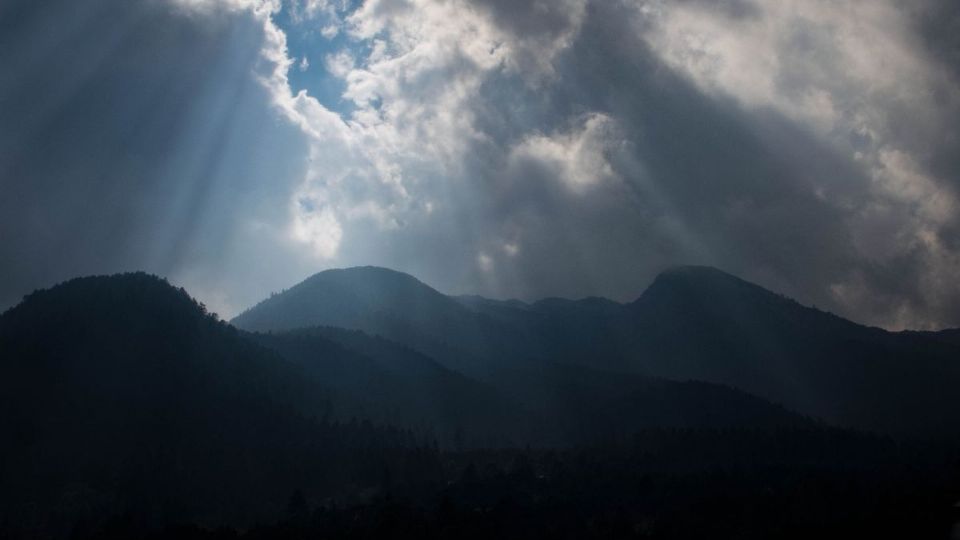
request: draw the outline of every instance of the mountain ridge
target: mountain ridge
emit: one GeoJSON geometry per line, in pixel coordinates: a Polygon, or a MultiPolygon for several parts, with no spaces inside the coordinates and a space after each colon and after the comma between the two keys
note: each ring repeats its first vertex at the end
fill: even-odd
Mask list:
{"type": "Polygon", "coordinates": [[[247,323],[248,314],[277,296],[285,294],[300,286],[306,286],[333,276],[346,276],[365,277],[361,274],[386,277],[405,282],[404,285],[415,287],[441,301],[448,301],[469,308],[485,305],[509,307],[520,309],[534,309],[541,307],[576,304],[585,305],[589,304],[628,307],[641,302],[646,294],[666,282],[695,281],[708,281],[714,284],[733,285],[743,289],[774,296],[795,307],[806,309],[835,318],[860,327],[878,330],[889,333],[943,333],[960,332],[960,328],[946,328],[934,331],[908,329],[893,331],[851,320],[831,312],[811,306],[713,266],[690,264],[670,266],[659,272],[641,294],[632,300],[620,301],[603,296],[591,295],[580,297],[548,296],[533,300],[523,300],[515,298],[491,298],[476,294],[445,294],[409,273],[380,266],[370,265],[328,269],[312,274],[295,285],[278,293],[271,293],[268,297],[245,309],[230,320],[242,326],[247,323]]]}
{"type": "MultiPolygon", "coordinates": [[[[485,380],[512,368],[558,363],[679,380],[698,380],[730,386],[838,425],[914,436],[942,431],[954,420],[960,423],[960,413],[933,411],[960,409],[949,386],[960,383],[960,366],[952,359],[960,357],[960,345],[950,331],[935,334],[893,332],[865,326],[799,302],[710,266],[679,266],[664,270],[636,300],[623,304],[596,298],[576,300],[548,299],[531,303],[445,296],[409,275],[401,282],[442,303],[442,309],[411,310],[411,317],[396,295],[377,298],[369,312],[350,321],[350,327],[402,343],[427,354],[448,367],[485,380]],[[385,325],[383,315],[396,320],[385,325]]],[[[301,326],[336,323],[335,308],[314,304],[318,319],[301,318],[301,326]]],[[[323,282],[323,272],[313,277],[323,282]]],[[[247,321],[235,319],[242,328],[247,321]]]]}
{"type": "MultiPolygon", "coordinates": [[[[605,445],[634,438],[640,444],[638,458],[665,474],[677,467],[711,471],[752,461],[754,435],[770,442],[765,458],[805,470],[838,449],[847,453],[837,462],[848,468],[878,443],[880,457],[897,449],[897,440],[838,428],[831,424],[877,427],[885,434],[907,421],[945,438],[953,434],[956,379],[947,368],[954,359],[926,349],[933,343],[949,354],[957,350],[949,339],[923,334],[867,334],[866,350],[831,340],[812,347],[790,340],[786,349],[841,358],[845,371],[818,371],[832,366],[813,357],[806,381],[817,383],[824,414],[772,384],[747,392],[751,381],[770,383],[757,368],[772,359],[753,354],[760,343],[742,331],[766,328],[717,319],[683,281],[658,284],[664,293],[679,287],[677,310],[659,312],[655,301],[641,303],[638,313],[603,302],[562,301],[531,310],[499,305],[463,319],[487,333],[453,327],[442,353],[463,350],[485,363],[487,379],[476,379],[450,368],[463,359],[425,354],[417,337],[399,333],[399,342],[354,329],[315,327],[256,334],[218,320],[181,288],[144,273],[79,278],[32,294],[0,317],[0,479],[0,523],[26,527],[24,537],[66,537],[77,520],[104,518],[133,507],[149,525],[189,521],[213,527],[227,522],[242,527],[283,514],[284,501],[302,501],[301,487],[309,488],[315,501],[371,501],[403,483],[410,493],[442,493],[458,477],[472,484],[474,459],[508,455],[527,445],[548,453],[594,448],[603,462],[605,445]],[[895,369],[901,357],[919,352],[916,378],[895,369]],[[653,321],[678,332],[637,332],[653,321]],[[472,350],[474,339],[499,340],[487,350],[472,350]],[[715,457],[713,444],[728,444],[728,450],[715,457]],[[690,441],[677,446],[659,446],[669,440],[690,441]],[[460,463],[462,473],[449,470],[452,460],[460,463]],[[510,353],[494,362],[488,354],[510,353]]],[[[513,470],[539,484],[518,454],[513,470]]],[[[775,324],[768,329],[789,340],[803,335],[775,324]]],[[[412,328],[430,313],[391,328],[412,328]]],[[[388,277],[386,281],[419,287],[418,282],[388,277]]],[[[785,368],[801,357],[787,355],[779,360],[785,368]]]]}

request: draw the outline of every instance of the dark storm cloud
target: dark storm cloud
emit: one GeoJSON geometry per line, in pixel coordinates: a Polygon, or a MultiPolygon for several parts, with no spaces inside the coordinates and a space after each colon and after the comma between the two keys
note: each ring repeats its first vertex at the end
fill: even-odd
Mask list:
{"type": "MultiPolygon", "coordinates": [[[[926,2],[921,2],[914,6],[913,21],[918,36],[926,50],[945,73],[943,85],[935,90],[934,98],[944,110],[958,107],[949,91],[950,87],[960,85],[960,4],[949,0],[931,0],[926,2]]],[[[955,190],[960,190],[960,134],[954,129],[946,129],[938,140],[932,141],[936,146],[927,149],[930,154],[931,166],[936,174],[953,185],[955,190]]],[[[959,241],[960,224],[955,224],[949,229],[950,234],[945,239],[956,248],[959,241]]],[[[949,120],[956,120],[955,116],[951,116],[949,120]]]]}
{"type": "MultiPolygon", "coordinates": [[[[550,126],[584,109],[602,111],[618,122],[620,139],[631,143],[607,151],[621,178],[583,194],[559,190],[555,171],[530,165],[503,176],[497,160],[484,160],[498,165],[483,174],[498,186],[486,210],[491,227],[515,228],[524,234],[526,250],[510,265],[509,293],[539,296],[573,291],[577,294],[607,294],[627,300],[664,267],[681,262],[715,264],[822,304],[829,299],[822,286],[855,271],[843,213],[838,204],[815,197],[810,178],[823,182],[831,176],[844,176],[843,185],[867,183],[858,170],[808,135],[776,115],[749,121],[733,104],[709,98],[661,64],[634,32],[629,20],[616,10],[593,8],[574,46],[558,62],[559,77],[566,82],[543,97],[533,125],[550,126]]],[[[509,127],[482,124],[501,141],[510,144],[509,127]]],[[[482,109],[484,113],[496,108],[496,102],[482,109]]],[[[511,112],[499,120],[508,123],[511,112]]]]}
{"type": "Polygon", "coordinates": [[[933,57],[937,59],[942,65],[953,72],[954,76],[960,75],[960,7],[957,3],[950,0],[933,0],[919,3],[914,8],[918,10],[915,14],[918,34],[933,57]]]}
{"type": "MultiPolygon", "coordinates": [[[[810,302],[825,306],[858,320],[880,324],[957,324],[960,320],[960,290],[941,278],[942,274],[953,272],[955,255],[944,256],[908,237],[899,238],[912,223],[917,208],[879,193],[869,170],[850,159],[850,153],[775,112],[745,112],[735,102],[704,96],[648,57],[637,65],[636,77],[621,85],[598,78],[589,94],[605,95],[612,114],[641,130],[634,138],[644,142],[639,159],[647,163],[659,189],[672,201],[671,207],[709,248],[703,260],[735,271],[810,302]],[[898,254],[880,259],[864,252],[863,235],[878,235],[878,243],[906,243],[898,254]],[[863,221],[874,205],[889,204],[887,230],[882,222],[863,221]],[[834,286],[863,289],[867,292],[855,299],[838,294],[834,286]],[[910,313],[897,323],[897,315],[910,313]]],[[[917,112],[895,102],[881,102],[893,128],[881,136],[923,160],[925,156],[958,155],[956,141],[952,140],[943,118],[958,119],[955,103],[938,111],[930,122],[906,117],[917,112]],[[912,150],[923,141],[938,147],[912,150]]],[[[594,30],[584,29],[583,38],[598,37],[597,42],[583,49],[601,51],[627,65],[637,60],[642,44],[612,46],[601,37],[617,24],[617,17],[609,17],[594,30]]],[[[795,45],[780,52],[779,63],[809,62],[812,54],[821,67],[830,63],[823,56],[836,53],[815,33],[805,34],[807,51],[795,45]]],[[[836,103],[864,98],[854,88],[839,88],[832,94],[836,103]]],[[[934,167],[933,181],[945,184],[956,180],[960,169],[938,172],[934,167]]],[[[949,235],[956,218],[949,216],[936,223],[936,234],[949,235]]],[[[577,74],[590,73],[590,60],[579,63],[577,74]]]]}

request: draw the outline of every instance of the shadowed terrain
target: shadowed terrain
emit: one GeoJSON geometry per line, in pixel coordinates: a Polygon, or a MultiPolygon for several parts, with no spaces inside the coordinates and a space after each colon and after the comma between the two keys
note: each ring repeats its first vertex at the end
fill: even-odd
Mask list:
{"type": "Polygon", "coordinates": [[[641,536],[666,538],[702,529],[684,524],[683,505],[701,505],[727,491],[749,508],[774,492],[795,509],[768,523],[737,511],[720,520],[731,535],[748,530],[771,534],[786,522],[812,534],[844,526],[853,531],[947,530],[957,462],[953,431],[943,428],[953,416],[956,397],[947,391],[957,381],[952,333],[887,333],[808,308],[711,268],[683,268],[665,272],[635,303],[621,304],[598,298],[527,303],[442,295],[410,276],[384,269],[364,268],[323,273],[254,307],[228,325],[167,281],[143,273],[81,278],[30,295],[0,317],[0,429],[6,436],[0,448],[0,529],[15,537],[204,537],[219,526],[247,528],[252,537],[411,535],[433,537],[469,536],[466,530],[549,536],[551,521],[576,537],[641,536]],[[858,513],[840,519],[811,517],[850,497],[861,497],[858,513]],[[900,520],[903,529],[885,529],[862,517],[883,511],[900,520]],[[630,501],[631,512],[612,515],[614,500],[630,501]],[[871,428],[877,434],[849,431],[831,425],[871,428]],[[802,495],[788,495],[798,481],[808,486],[802,495]],[[921,434],[924,441],[889,438],[921,434]]]}
{"type": "Polygon", "coordinates": [[[776,294],[709,267],[680,267],[662,273],[636,301],[624,305],[597,297],[579,300],[549,299],[533,303],[444,296],[414,278],[385,269],[368,267],[323,272],[243,313],[231,322],[249,330],[272,331],[322,325],[338,325],[382,336],[426,353],[442,364],[496,384],[502,373],[527,369],[549,369],[558,364],[671,379],[713,382],[747,391],[801,413],[839,425],[918,437],[952,434],[960,423],[960,348],[951,331],[933,333],[893,332],[865,327],[776,294]]]}

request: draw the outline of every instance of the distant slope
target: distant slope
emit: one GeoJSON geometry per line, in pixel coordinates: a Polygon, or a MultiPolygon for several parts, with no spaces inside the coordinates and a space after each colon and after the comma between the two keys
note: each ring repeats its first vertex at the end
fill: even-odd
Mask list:
{"type": "Polygon", "coordinates": [[[542,424],[564,442],[584,443],[616,437],[653,428],[682,429],[759,429],[816,427],[818,423],[755,396],[721,385],[692,381],[673,381],[652,377],[605,371],[575,365],[547,364],[534,368],[524,368],[497,373],[493,380],[496,386],[533,410],[542,411],[542,424]]]}
{"type": "Polygon", "coordinates": [[[379,337],[369,336],[359,331],[325,327],[318,327],[271,334],[251,334],[250,339],[278,353],[285,359],[295,363],[323,383],[339,415],[369,418],[434,434],[442,443],[502,447],[521,442],[531,443],[531,430],[536,424],[530,412],[492,387],[450,370],[419,352],[379,337]]]}
{"type": "Polygon", "coordinates": [[[611,349],[621,342],[620,325],[611,324],[611,317],[625,317],[625,306],[599,297],[580,300],[549,299],[530,304],[515,301],[499,302],[476,297],[447,297],[408,275],[382,268],[364,267],[322,272],[248,310],[232,322],[245,329],[274,332],[258,335],[255,339],[301,365],[320,370],[325,380],[339,380],[339,394],[363,398],[370,412],[376,400],[397,402],[392,419],[413,410],[445,429],[458,422],[469,433],[490,441],[492,432],[511,437],[520,430],[526,442],[566,444],[652,427],[752,427],[799,424],[799,416],[729,388],[666,381],[550,362],[562,356],[553,352],[588,351],[571,359],[582,363],[598,357],[597,343],[607,343],[611,349]],[[339,361],[318,338],[329,339],[374,361],[363,372],[344,367],[352,361],[339,361]],[[481,384],[451,370],[483,377],[481,384]],[[400,400],[399,395],[411,395],[419,387],[418,396],[400,400]],[[512,415],[498,412],[513,409],[512,415]]]}
{"type": "Polygon", "coordinates": [[[488,382],[477,382],[439,365],[428,357],[405,346],[359,332],[328,327],[320,327],[273,334],[258,334],[250,336],[323,381],[339,411],[432,431],[446,446],[505,447],[528,444],[565,446],[621,436],[648,428],[737,428],[808,427],[814,423],[766,401],[730,388],[705,383],[681,382],[553,364],[509,368],[493,373],[488,382]]]}
{"type": "Polygon", "coordinates": [[[626,346],[638,368],[647,373],[674,378],[694,378],[732,385],[839,424],[912,435],[955,435],[960,421],[960,349],[947,341],[861,326],[831,314],[811,308],[720,271],[703,267],[682,267],[661,274],[637,301],[628,306],[637,331],[630,336],[626,346]]]}
{"type": "Polygon", "coordinates": [[[430,328],[442,328],[445,320],[460,320],[469,315],[457,303],[407,274],[383,268],[369,267],[330,270],[318,273],[291,288],[260,303],[236,317],[232,322],[237,327],[255,331],[271,331],[318,326],[337,326],[347,328],[374,321],[377,316],[389,321],[413,326],[420,325],[430,328]]]}
{"type": "Polygon", "coordinates": [[[490,300],[474,296],[447,297],[407,275],[383,269],[362,268],[323,272],[249,310],[234,321],[240,327],[259,329],[280,329],[319,324],[353,328],[380,335],[430,355],[443,365],[490,380],[510,370],[535,370],[553,364],[578,365],[602,370],[718,383],[750,392],[803,413],[841,425],[911,436],[953,435],[960,422],[960,344],[952,332],[927,333],[913,332],[896,333],[865,327],[799,303],[710,267],[680,267],[662,273],[637,300],[626,305],[595,297],[581,300],[549,299],[534,303],[490,300]]]}
{"type": "Polygon", "coordinates": [[[272,296],[234,318],[231,323],[241,329],[260,332],[272,332],[319,326],[328,326],[359,330],[409,345],[433,357],[442,359],[444,365],[468,374],[481,375],[494,364],[524,347],[522,338],[513,327],[473,311],[406,274],[387,269],[374,267],[358,267],[341,270],[330,270],[318,273],[282,293],[272,296]]]}
{"type": "Polygon", "coordinates": [[[533,367],[560,359],[572,362],[601,356],[612,361],[618,356],[596,346],[617,347],[623,327],[610,322],[625,313],[624,306],[605,299],[595,298],[580,300],[549,299],[531,304],[515,301],[496,301],[475,297],[448,297],[409,275],[384,268],[358,267],[320,272],[283,292],[272,296],[234,318],[231,323],[239,328],[259,332],[273,332],[320,326],[336,327],[358,330],[409,346],[428,355],[447,367],[472,376],[487,378],[492,372],[521,367],[533,367]]]}

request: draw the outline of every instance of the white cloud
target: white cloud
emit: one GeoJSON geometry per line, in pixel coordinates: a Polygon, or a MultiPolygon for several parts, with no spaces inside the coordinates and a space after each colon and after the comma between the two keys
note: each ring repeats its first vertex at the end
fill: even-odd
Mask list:
{"type": "Polygon", "coordinates": [[[326,70],[332,75],[339,78],[346,78],[349,73],[355,68],[355,62],[351,54],[347,51],[340,51],[336,53],[328,55],[325,60],[326,70]]]}
{"type": "Polygon", "coordinates": [[[492,257],[482,252],[477,255],[477,263],[479,268],[484,272],[489,272],[493,271],[494,267],[494,262],[492,257]]]}
{"type": "Polygon", "coordinates": [[[249,11],[265,16],[280,10],[281,4],[281,0],[169,0],[173,5],[187,13],[206,15],[210,15],[219,11],[228,13],[232,12],[249,11]]]}
{"type": "Polygon", "coordinates": [[[317,0],[281,0],[286,6],[291,19],[298,24],[302,24],[307,23],[313,25],[320,23],[327,23],[338,24],[341,22],[338,15],[338,10],[342,10],[345,6],[343,1],[317,0]]]}
{"type": "Polygon", "coordinates": [[[313,250],[314,254],[321,258],[330,259],[336,256],[343,234],[342,228],[332,208],[322,200],[308,195],[301,195],[295,202],[295,207],[292,213],[294,217],[291,229],[291,234],[293,238],[310,246],[313,250]]]}
{"type": "MultiPolygon", "coordinates": [[[[396,229],[413,214],[431,214],[438,206],[425,187],[462,174],[463,157],[471,145],[485,138],[475,127],[470,105],[488,76],[525,67],[531,82],[548,74],[552,57],[569,44],[582,16],[583,2],[577,1],[568,26],[542,40],[511,34],[495,25],[491,14],[460,0],[367,1],[342,23],[353,38],[370,44],[367,54],[355,57],[362,47],[329,55],[324,62],[328,71],[346,83],[344,96],[356,106],[350,118],[342,118],[304,91],[293,95],[286,75],[293,64],[287,53],[286,37],[268,15],[264,16],[265,34],[263,82],[271,90],[276,105],[312,139],[311,168],[292,204],[293,237],[310,245],[322,257],[331,258],[338,255],[347,221],[368,220],[383,230],[396,229]],[[298,202],[304,197],[314,202],[322,201],[321,210],[298,202]],[[528,56],[538,60],[531,65],[528,56]]],[[[583,168],[593,154],[594,132],[605,123],[592,118],[577,139],[568,142],[577,146],[583,168]]],[[[305,15],[328,9],[330,4],[307,3],[301,11],[305,15]]],[[[573,176],[582,176],[582,171],[569,171],[573,176]]]]}
{"type": "Polygon", "coordinates": [[[531,161],[546,168],[572,191],[581,193],[601,182],[615,178],[616,175],[606,156],[607,152],[615,148],[618,141],[615,123],[610,117],[599,113],[593,113],[582,118],[580,124],[567,132],[555,133],[549,136],[538,134],[526,138],[513,149],[510,156],[511,162],[522,165],[531,161]]]}
{"type": "Polygon", "coordinates": [[[321,30],[321,35],[328,39],[332,39],[339,34],[339,27],[333,24],[325,26],[321,30]]]}

